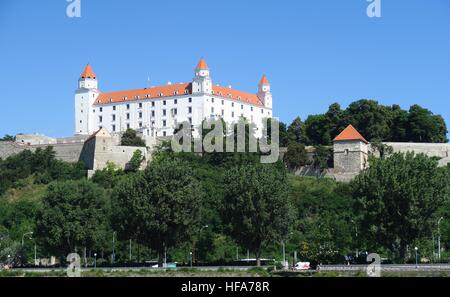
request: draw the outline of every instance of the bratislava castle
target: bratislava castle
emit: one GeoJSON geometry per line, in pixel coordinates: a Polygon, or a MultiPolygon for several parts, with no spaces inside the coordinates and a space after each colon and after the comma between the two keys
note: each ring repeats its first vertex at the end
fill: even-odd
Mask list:
{"type": "Polygon", "coordinates": [[[262,136],[263,118],[272,118],[272,96],[268,79],[265,75],[261,79],[256,94],[239,91],[234,89],[213,84],[207,62],[202,58],[195,69],[195,76],[190,83],[171,84],[153,87],[104,93],[98,89],[98,79],[88,63],[79,80],[75,96],[75,135],[89,135],[94,133],[102,127],[113,133],[123,132],[130,128],[139,131],[148,137],[171,136],[179,124],[183,122],[190,122],[195,130],[199,127],[204,119],[216,119],[223,118],[226,123],[236,123],[240,117],[244,117],[250,122],[254,123],[257,128],[256,137],[262,136]]]}

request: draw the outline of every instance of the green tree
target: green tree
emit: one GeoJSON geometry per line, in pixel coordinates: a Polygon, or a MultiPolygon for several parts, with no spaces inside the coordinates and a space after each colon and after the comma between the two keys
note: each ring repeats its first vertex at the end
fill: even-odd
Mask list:
{"type": "Polygon", "coordinates": [[[15,136],[12,136],[7,134],[2,138],[0,138],[0,141],[7,141],[11,142],[15,141],[16,137],[15,139],[15,136]]]}
{"type": "Polygon", "coordinates": [[[441,116],[434,115],[432,112],[417,105],[413,105],[410,109],[408,117],[409,128],[408,131],[408,140],[416,142],[431,142],[444,143],[448,141],[446,134],[448,133],[445,122],[441,116]]]}
{"type": "Polygon", "coordinates": [[[59,254],[63,256],[82,247],[90,249],[95,247],[102,240],[103,232],[107,227],[109,208],[109,203],[105,196],[103,189],[91,182],[86,180],[72,181],[55,182],[49,185],[47,193],[43,200],[43,206],[37,214],[35,234],[47,251],[59,254]]]}
{"type": "Polygon", "coordinates": [[[128,165],[127,171],[128,170],[134,172],[138,171],[141,166],[141,165],[145,158],[143,156],[141,150],[135,150],[132,157],[130,160],[127,165],[128,165]]]}
{"type": "Polygon", "coordinates": [[[318,145],[315,147],[315,151],[313,159],[313,165],[317,168],[322,169],[326,169],[332,167],[333,167],[333,151],[331,147],[321,146],[323,145],[318,145]]]}
{"type": "Polygon", "coordinates": [[[92,176],[91,181],[97,184],[106,189],[108,189],[112,188],[117,184],[121,177],[125,175],[125,172],[113,163],[111,162],[107,162],[107,164],[105,168],[104,169],[95,171],[94,175],[92,176]]]}
{"type": "Polygon", "coordinates": [[[145,147],[146,145],[144,140],[138,136],[136,131],[132,129],[127,129],[125,133],[122,136],[121,141],[121,145],[124,146],[128,146],[145,147]]]}
{"type": "Polygon", "coordinates": [[[353,209],[353,200],[347,184],[340,184],[330,179],[317,179],[308,177],[294,176],[290,176],[290,198],[295,215],[293,242],[299,252],[299,257],[305,261],[317,262],[325,264],[333,264],[338,263],[340,255],[345,255],[355,248],[357,248],[355,240],[355,226],[352,220],[354,216],[353,209]]]}
{"type": "Polygon", "coordinates": [[[305,146],[302,144],[296,143],[294,142],[289,144],[286,154],[285,154],[283,159],[285,163],[290,170],[295,170],[307,164],[308,158],[307,152],[305,146]]]}
{"type": "Polygon", "coordinates": [[[289,126],[287,130],[287,133],[288,143],[303,143],[304,141],[304,130],[303,123],[300,118],[301,117],[296,117],[293,121],[289,126]]]}
{"type": "Polygon", "coordinates": [[[260,266],[261,252],[264,245],[268,243],[279,242],[286,239],[289,232],[291,221],[291,216],[288,197],[288,187],[287,176],[282,163],[274,164],[253,164],[238,166],[227,171],[225,175],[225,186],[224,199],[222,215],[223,215],[223,222],[228,225],[228,231],[231,237],[237,242],[243,246],[255,252],[257,265],[260,266]]]}
{"type": "Polygon", "coordinates": [[[312,115],[307,118],[304,124],[305,128],[305,140],[306,144],[311,145],[331,145],[332,141],[330,133],[328,118],[324,115],[312,115]]]}
{"type": "Polygon", "coordinates": [[[126,239],[133,238],[141,244],[146,245],[157,251],[159,266],[162,266],[164,256],[166,249],[173,247],[189,239],[192,229],[198,225],[200,207],[203,196],[203,190],[200,184],[193,176],[193,171],[187,163],[178,159],[161,158],[151,163],[144,171],[128,177],[120,182],[114,192],[113,200],[114,218],[113,223],[121,238],[126,239]]]}
{"type": "Polygon", "coordinates": [[[352,183],[353,195],[357,202],[356,212],[361,214],[361,229],[366,236],[369,247],[374,248],[381,246],[389,250],[401,260],[404,261],[407,246],[430,234],[431,228],[436,211],[449,200],[450,190],[449,181],[450,177],[448,171],[437,167],[437,161],[424,155],[394,153],[391,157],[384,159],[372,159],[370,168],[358,176],[352,183]],[[377,245],[369,246],[371,242],[377,245]]]}

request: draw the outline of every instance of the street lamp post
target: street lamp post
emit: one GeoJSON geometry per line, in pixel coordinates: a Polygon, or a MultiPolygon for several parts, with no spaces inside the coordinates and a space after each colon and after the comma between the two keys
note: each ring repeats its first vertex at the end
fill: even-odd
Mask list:
{"type": "Polygon", "coordinates": [[[190,254],[190,268],[192,268],[192,264],[193,265],[192,263],[193,261],[192,255],[193,257],[193,253],[191,251],[190,254]]]}
{"type": "Polygon", "coordinates": [[[96,261],[97,253],[94,253],[94,269],[96,269],[96,261]]]}
{"type": "Polygon", "coordinates": [[[113,232],[112,241],[112,255],[111,259],[112,265],[114,265],[115,257],[115,236],[116,232],[113,232]]]}
{"type": "MultiPolygon", "coordinates": [[[[358,230],[356,222],[352,219],[351,218],[351,222],[354,223],[355,227],[355,234],[356,244],[358,244],[357,239],[358,241],[358,230]]],[[[356,255],[357,259],[359,255],[359,251],[357,247],[356,249],[356,255]]]]}
{"type": "Polygon", "coordinates": [[[130,238],[129,243],[129,260],[131,264],[132,258],[132,241],[130,238]]]}
{"type": "Polygon", "coordinates": [[[28,233],[24,233],[22,236],[21,246],[23,247],[24,245],[24,237],[27,235],[31,235],[34,233],[32,232],[26,232],[28,233]]]}
{"type": "Polygon", "coordinates": [[[286,268],[286,258],[285,247],[285,243],[283,239],[282,243],[283,255],[283,267],[286,268]]]}
{"type": "Polygon", "coordinates": [[[415,247],[415,251],[416,261],[416,268],[418,268],[418,247],[415,247]]]}
{"type": "MultiPolygon", "coordinates": [[[[196,240],[194,240],[193,244],[192,261],[194,261],[194,259],[193,259],[195,256],[196,246],[195,248],[196,244],[196,240]]],[[[204,229],[210,227],[207,225],[202,226],[199,230],[198,233],[200,235],[203,230],[204,229]]],[[[197,260],[198,262],[198,258],[199,258],[197,255],[197,260]]]]}
{"type": "Polygon", "coordinates": [[[440,230],[440,223],[443,218],[444,217],[440,217],[437,224],[438,226],[438,260],[440,264],[441,260],[441,250],[440,241],[441,237],[440,230]]]}

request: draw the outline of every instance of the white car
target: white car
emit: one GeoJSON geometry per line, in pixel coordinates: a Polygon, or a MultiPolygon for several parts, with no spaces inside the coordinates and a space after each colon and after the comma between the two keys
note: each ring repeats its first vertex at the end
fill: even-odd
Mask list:
{"type": "Polygon", "coordinates": [[[310,262],[299,262],[295,264],[294,269],[295,270],[309,270],[310,268],[310,262]]]}

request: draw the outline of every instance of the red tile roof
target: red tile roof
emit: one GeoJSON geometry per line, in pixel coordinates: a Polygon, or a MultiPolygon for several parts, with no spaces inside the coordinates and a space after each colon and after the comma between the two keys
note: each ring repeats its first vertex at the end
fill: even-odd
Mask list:
{"type": "Polygon", "coordinates": [[[267,75],[263,75],[263,76],[260,82],[260,85],[268,85],[270,84],[266,76],[267,75]]]}
{"type": "Polygon", "coordinates": [[[236,90],[229,88],[218,86],[213,86],[213,95],[224,97],[230,99],[244,102],[256,105],[263,105],[258,96],[255,94],[248,93],[236,90]]]}
{"type": "Polygon", "coordinates": [[[368,141],[351,125],[349,125],[333,140],[336,141],[343,141],[358,140],[368,143],[368,141]]]}
{"type": "MultiPolygon", "coordinates": [[[[100,94],[95,103],[95,105],[134,101],[140,100],[155,99],[166,97],[170,97],[188,94],[192,94],[192,85],[188,83],[186,84],[178,84],[131,90],[103,93],[100,94]]],[[[213,95],[233,100],[244,102],[255,105],[263,105],[257,95],[219,86],[213,86],[213,95]]]]}
{"type": "Polygon", "coordinates": [[[140,100],[161,98],[187,94],[191,94],[191,87],[192,89],[190,82],[185,84],[178,84],[163,86],[159,86],[155,87],[121,91],[104,93],[100,94],[95,103],[97,105],[113,103],[132,101],[140,100]]]}
{"type": "Polygon", "coordinates": [[[197,69],[206,70],[210,69],[209,68],[204,58],[201,58],[201,59],[198,64],[196,68],[197,69]]]}
{"type": "Polygon", "coordinates": [[[81,78],[91,78],[96,79],[96,76],[91,67],[88,63],[80,77],[81,78]]]}

